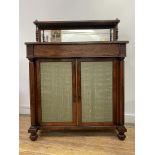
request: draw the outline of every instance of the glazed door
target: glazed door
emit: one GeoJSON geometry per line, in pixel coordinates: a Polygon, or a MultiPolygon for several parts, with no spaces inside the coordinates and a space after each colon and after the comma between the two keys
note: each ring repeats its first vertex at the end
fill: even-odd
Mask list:
{"type": "Polygon", "coordinates": [[[78,62],[78,74],[79,76],[78,81],[79,85],[78,90],[79,96],[78,94],[79,108],[79,124],[83,126],[95,125],[113,125],[113,73],[113,60],[111,59],[101,59],[97,58],[95,59],[79,59],[78,62]]]}
{"type": "Polygon", "coordinates": [[[54,59],[48,60],[50,59],[47,59],[43,60],[39,60],[38,65],[38,73],[37,75],[39,76],[40,80],[38,79],[39,84],[37,84],[41,87],[39,89],[40,95],[39,106],[39,116],[40,114],[39,122],[43,125],[71,125],[75,125],[76,123],[76,103],[75,89],[76,79],[75,74],[76,76],[76,71],[75,60],[71,59],[54,59]]]}

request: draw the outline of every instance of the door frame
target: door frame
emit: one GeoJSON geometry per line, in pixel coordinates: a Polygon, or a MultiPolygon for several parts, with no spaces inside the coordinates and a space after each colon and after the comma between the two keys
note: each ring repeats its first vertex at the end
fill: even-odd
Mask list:
{"type": "Polygon", "coordinates": [[[76,59],[66,58],[61,58],[63,59],[57,58],[40,58],[35,61],[36,63],[36,78],[37,86],[36,91],[37,89],[36,97],[36,101],[37,105],[36,106],[38,117],[37,116],[38,122],[38,124],[41,126],[76,126],[77,124],[77,100],[76,93],[77,95],[76,88],[76,59]],[[42,122],[42,116],[41,99],[41,80],[40,67],[40,63],[42,62],[71,62],[72,64],[72,122],[42,122]]]}
{"type": "Polygon", "coordinates": [[[108,58],[81,58],[77,59],[77,93],[78,97],[77,108],[77,114],[78,120],[77,124],[80,126],[114,126],[116,124],[117,114],[117,83],[118,79],[117,68],[117,60],[114,58],[110,58],[106,57],[108,58]],[[81,62],[102,62],[104,61],[111,61],[112,63],[112,94],[113,92],[112,97],[113,116],[112,115],[113,119],[112,122],[82,122],[82,104],[81,87],[81,62]]]}
{"type": "MultiPolygon", "coordinates": [[[[108,57],[104,58],[40,58],[36,60],[35,59],[36,77],[36,113],[37,121],[39,126],[113,126],[117,124],[119,124],[120,107],[123,103],[123,99],[121,103],[120,104],[119,89],[120,89],[119,84],[120,78],[119,74],[120,70],[119,71],[120,66],[118,58],[111,58],[108,57]],[[113,70],[112,73],[112,83],[113,89],[112,87],[113,96],[112,94],[113,104],[113,121],[111,122],[82,122],[82,110],[81,91],[81,62],[101,62],[104,61],[112,61],[113,70]],[[72,117],[72,122],[42,122],[41,119],[41,114],[42,116],[41,109],[41,90],[40,63],[43,62],[72,62],[72,117]]],[[[123,115],[124,110],[121,114],[123,115]]],[[[122,91],[123,93],[123,88],[122,91]]],[[[123,106],[122,109],[124,108],[123,106]]]]}

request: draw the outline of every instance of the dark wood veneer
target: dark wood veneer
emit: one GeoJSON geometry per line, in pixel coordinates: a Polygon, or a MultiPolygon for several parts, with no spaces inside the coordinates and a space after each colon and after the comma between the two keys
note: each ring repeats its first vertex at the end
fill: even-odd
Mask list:
{"type": "Polygon", "coordinates": [[[32,141],[36,140],[38,136],[37,133],[38,130],[49,130],[53,131],[68,130],[95,130],[112,129],[116,129],[118,133],[117,135],[120,140],[125,140],[125,135],[126,129],[124,126],[124,59],[126,55],[126,47],[127,41],[117,41],[118,37],[118,29],[117,25],[119,22],[119,20],[115,20],[111,21],[75,21],[61,22],[63,21],[49,22],[35,21],[36,27],[36,38],[37,42],[26,42],[27,50],[27,57],[29,60],[30,89],[30,96],[31,118],[31,125],[28,132],[31,133],[30,138],[32,141]],[[113,100],[113,122],[82,122],[82,115],[81,92],[81,62],[84,61],[88,62],[101,61],[111,61],[113,64],[113,70],[112,74],[113,78],[113,92],[112,96],[113,100]],[[41,113],[41,90],[40,63],[43,62],[51,62],[49,61],[63,62],[65,61],[72,62],[72,114],[73,118],[72,122],[42,122],[41,113]],[[69,29],[104,28],[110,28],[110,31],[113,31],[113,39],[110,34],[111,41],[97,42],[65,42],[57,43],[47,42],[41,43],[41,30],[50,29],[69,29]]]}
{"type": "Polygon", "coordinates": [[[65,58],[72,57],[70,58],[87,57],[125,57],[126,55],[126,44],[124,43],[117,43],[113,44],[109,43],[110,44],[102,42],[104,43],[100,44],[60,44],[34,44],[32,47],[32,44],[28,44],[27,42],[27,46],[29,47],[27,51],[27,57],[30,58],[65,58]]]}
{"type": "Polygon", "coordinates": [[[89,130],[98,129],[102,129],[108,126],[118,126],[117,128],[118,134],[118,138],[122,140],[125,139],[124,132],[125,131],[124,124],[124,65],[124,59],[126,52],[125,44],[118,43],[113,46],[109,43],[104,45],[105,44],[95,44],[93,45],[83,44],[84,48],[77,44],[66,47],[59,45],[49,45],[51,44],[43,45],[37,45],[27,44],[28,48],[27,49],[27,56],[30,61],[30,76],[31,110],[31,123],[32,125],[29,131],[29,132],[33,134],[29,137],[33,140],[35,139],[34,129],[32,130],[31,128],[35,128],[35,126],[37,130],[39,126],[45,129],[57,130],[67,129],[74,125],[73,130],[80,130],[85,129],[89,130]],[[45,123],[41,122],[41,104],[40,81],[40,62],[46,62],[49,61],[72,61],[72,68],[73,76],[72,78],[73,82],[72,86],[73,90],[73,123],[69,122],[49,122],[45,123]],[[82,116],[81,105],[81,66],[82,61],[113,61],[113,122],[96,122],[98,123],[93,122],[85,123],[81,120],[82,116]],[[59,126],[57,127],[51,128],[54,126],[59,126]],[[66,51],[70,49],[70,52],[66,51]],[[93,129],[92,126],[96,126],[93,129]]]}
{"type": "Polygon", "coordinates": [[[115,28],[120,21],[121,20],[115,19],[117,20],[97,20],[81,21],[39,21],[35,20],[34,23],[39,29],[45,30],[54,29],[61,30],[66,29],[64,30],[69,29],[102,29],[100,28],[104,29],[115,28]]]}
{"type": "Polygon", "coordinates": [[[119,55],[119,47],[116,45],[112,45],[105,44],[101,45],[75,45],[77,46],[73,45],[40,45],[34,46],[34,56],[37,57],[58,57],[90,57],[101,57],[107,55],[105,56],[110,56],[119,55]]]}

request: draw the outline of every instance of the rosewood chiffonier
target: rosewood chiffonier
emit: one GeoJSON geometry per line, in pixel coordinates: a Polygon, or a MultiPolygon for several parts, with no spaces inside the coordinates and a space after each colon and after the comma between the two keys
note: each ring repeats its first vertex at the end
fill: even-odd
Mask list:
{"type": "Polygon", "coordinates": [[[124,59],[126,55],[126,45],[129,41],[118,41],[118,23],[121,22],[118,19],[114,20],[76,21],[34,21],[36,28],[36,42],[26,42],[27,52],[27,57],[29,61],[30,94],[30,99],[31,125],[28,131],[30,134],[30,138],[33,142],[38,137],[37,132],[39,130],[59,131],[70,130],[95,130],[112,129],[116,129],[117,136],[120,140],[124,140],[126,136],[123,134],[127,131],[124,125],[124,59]],[[109,39],[105,41],[89,41],[75,42],[51,41],[46,40],[45,31],[59,30],[57,31],[66,30],[97,29],[107,30],[109,37],[109,39]]]}

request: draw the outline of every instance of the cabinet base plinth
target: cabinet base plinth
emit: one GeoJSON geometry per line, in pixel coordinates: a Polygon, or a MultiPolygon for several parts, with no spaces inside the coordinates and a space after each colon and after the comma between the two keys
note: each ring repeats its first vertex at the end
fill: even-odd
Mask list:
{"type": "Polygon", "coordinates": [[[59,127],[53,126],[43,126],[45,127],[39,126],[31,126],[28,131],[28,133],[32,133],[30,134],[30,138],[32,141],[36,141],[38,137],[37,131],[39,130],[43,130],[44,132],[44,130],[49,132],[54,131],[61,131],[59,132],[64,131],[103,131],[104,133],[104,130],[116,129],[117,133],[117,136],[119,140],[125,140],[126,136],[124,133],[127,132],[127,128],[126,130],[125,126],[100,126],[96,127],[98,126],[84,127],[79,127],[71,126],[73,127],[69,126],[71,127],[66,126],[62,127],[64,126],[59,127]]]}

